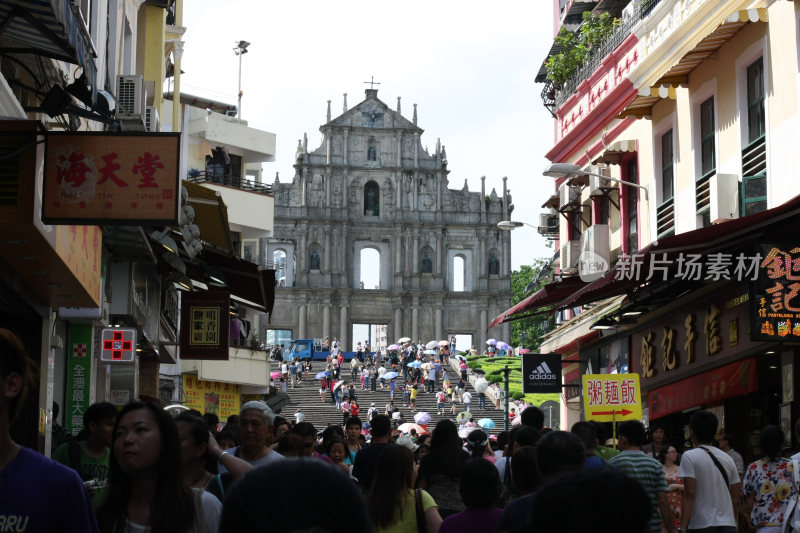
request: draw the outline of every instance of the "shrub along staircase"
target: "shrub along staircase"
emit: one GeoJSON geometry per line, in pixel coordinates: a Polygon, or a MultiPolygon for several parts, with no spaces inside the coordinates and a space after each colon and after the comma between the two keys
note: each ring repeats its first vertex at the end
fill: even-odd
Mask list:
{"type": "MultiPolygon", "coordinates": [[[[318,372],[324,370],[323,363],[315,362],[309,377],[305,378],[293,389],[287,385],[287,393],[291,401],[281,409],[280,415],[293,422],[297,411],[302,410],[306,421],[312,423],[319,432],[330,424],[342,425],[343,421],[342,411],[336,409],[329,393],[326,394],[326,401],[322,402],[319,391],[319,380],[314,380],[313,376],[318,372]]],[[[403,405],[403,395],[400,389],[402,374],[400,375],[393,407],[400,409],[405,422],[414,422],[414,415],[419,412],[427,412],[432,417],[427,429],[431,432],[439,420],[448,419],[455,421],[455,415],[450,414],[449,396],[444,416],[437,414],[435,393],[426,393],[423,389],[419,389],[415,410],[403,405]]],[[[383,415],[390,398],[387,385],[382,392],[378,383],[375,392],[361,390],[360,378],[354,382],[351,378],[349,364],[345,364],[341,376],[348,385],[352,382],[356,383],[357,400],[359,407],[359,417],[363,422],[367,422],[367,414],[372,402],[383,415]]],[[[496,434],[503,430],[504,411],[502,404],[498,410],[487,397],[485,409],[478,409],[478,395],[467,382],[467,389],[472,394],[471,411],[475,421],[484,418],[491,418],[495,423],[495,428],[490,430],[489,434],[496,434]]],[[[452,369],[448,369],[452,387],[458,382],[458,373],[452,369]]],[[[270,361],[271,371],[280,371],[277,362],[270,361]]],[[[437,380],[436,391],[441,390],[441,380],[437,380]]],[[[458,404],[456,413],[463,411],[463,404],[458,404]]]]}

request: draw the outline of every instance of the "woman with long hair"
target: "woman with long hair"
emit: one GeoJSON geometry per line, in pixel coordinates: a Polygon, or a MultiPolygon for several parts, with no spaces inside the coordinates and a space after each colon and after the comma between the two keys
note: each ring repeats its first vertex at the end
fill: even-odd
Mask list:
{"type": "MultiPolygon", "coordinates": [[[[671,445],[665,445],[657,458],[662,464],[669,490],[668,495],[668,499],[674,518],[674,527],[679,529],[682,512],[682,508],[684,487],[683,479],[679,477],[679,455],[675,447],[671,445]]],[[[666,532],[666,527],[662,524],[662,530],[666,532]]]]}
{"type": "Polygon", "coordinates": [[[124,406],[114,426],[109,468],[109,486],[106,498],[96,512],[102,533],[209,533],[217,530],[221,508],[220,501],[206,491],[193,491],[185,482],[181,457],[181,444],[176,426],[171,416],[157,406],[149,403],[135,402],[124,406]]]}
{"type": "Polygon", "coordinates": [[[428,533],[438,533],[442,520],[438,512],[436,503],[429,493],[424,490],[419,490],[419,498],[414,486],[417,476],[417,469],[411,452],[408,448],[394,444],[389,444],[380,453],[377,459],[374,479],[366,499],[367,512],[378,533],[416,533],[420,530],[417,521],[417,506],[419,505],[428,533]]]}
{"type": "Polygon", "coordinates": [[[797,489],[793,481],[792,461],[779,455],[785,441],[784,432],[776,425],[767,425],[761,431],[761,450],[766,456],[752,463],[747,467],[742,485],[742,492],[745,497],[745,508],[749,512],[751,524],[758,533],[770,533],[782,531],[783,522],[786,518],[787,506],[796,494],[797,489]]]}
{"type": "Polygon", "coordinates": [[[438,504],[440,514],[443,518],[463,510],[465,506],[459,493],[459,487],[464,461],[470,457],[462,448],[462,444],[455,424],[449,420],[440,420],[433,431],[430,443],[430,450],[420,461],[419,474],[416,487],[427,490],[438,504]]]}
{"type": "Polygon", "coordinates": [[[249,463],[231,454],[224,453],[213,436],[209,433],[209,429],[204,420],[192,415],[182,413],[174,419],[179,434],[184,472],[184,479],[190,488],[207,490],[223,502],[225,491],[231,482],[241,477],[253,467],[249,463]],[[218,462],[223,463],[229,473],[221,476],[218,472],[218,462]]]}

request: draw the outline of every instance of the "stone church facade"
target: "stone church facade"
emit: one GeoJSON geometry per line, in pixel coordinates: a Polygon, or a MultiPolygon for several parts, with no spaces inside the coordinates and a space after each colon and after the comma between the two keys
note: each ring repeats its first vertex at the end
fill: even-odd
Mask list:
{"type": "Polygon", "coordinates": [[[279,263],[275,305],[269,328],[291,330],[292,338],[339,338],[346,351],[359,339],[352,339],[352,324],[386,324],[390,343],[405,336],[425,342],[445,339],[454,334],[470,335],[480,350],[488,337],[511,341],[508,323],[486,332],[490,319],[510,306],[510,234],[497,228],[496,223],[509,218],[513,208],[504,177],[502,195],[485,193],[485,177],[480,192],[469,191],[466,180],[462,189],[449,189],[446,150],[438,142],[432,155],[422,145],[415,104],[412,121],[400,115],[400,98],[394,111],[378,98],[376,89],[367,89],[365,100],[349,110],[345,100],[344,113],[332,120],[329,100],[327,122],[321,126],[323,145],[309,152],[306,139],[298,143],[292,183],[280,183],[277,176],[272,190],[275,196],[274,237],[268,241],[265,260],[279,263]],[[378,286],[362,288],[362,268],[377,268],[378,286]],[[361,265],[364,249],[376,250],[380,258],[375,265],[361,265]]]}

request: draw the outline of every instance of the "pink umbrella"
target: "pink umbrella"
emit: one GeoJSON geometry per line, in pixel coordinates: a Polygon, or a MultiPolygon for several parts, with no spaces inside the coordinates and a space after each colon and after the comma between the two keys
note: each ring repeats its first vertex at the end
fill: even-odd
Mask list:
{"type": "Polygon", "coordinates": [[[415,423],[404,423],[397,427],[399,432],[404,433],[410,433],[410,429],[415,429],[418,435],[427,433],[426,429],[420,425],[415,423]]]}
{"type": "Polygon", "coordinates": [[[531,353],[531,350],[526,348],[523,348],[519,350],[519,353],[523,355],[526,354],[531,353]]]}
{"type": "Polygon", "coordinates": [[[270,378],[273,379],[279,379],[281,376],[281,372],[271,372],[270,374],[270,378]]]}

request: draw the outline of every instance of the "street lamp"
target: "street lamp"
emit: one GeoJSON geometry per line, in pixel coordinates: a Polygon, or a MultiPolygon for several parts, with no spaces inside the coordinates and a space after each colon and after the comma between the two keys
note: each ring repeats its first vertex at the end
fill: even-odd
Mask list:
{"type": "Polygon", "coordinates": [[[241,84],[242,62],[242,55],[248,52],[247,48],[252,43],[242,40],[237,43],[237,45],[233,49],[234,53],[239,57],[238,98],[237,118],[241,118],[241,103],[242,95],[241,84]]]}
{"type": "Polygon", "coordinates": [[[557,178],[568,177],[593,176],[612,181],[639,188],[644,190],[645,200],[649,201],[648,192],[648,186],[646,186],[591,172],[585,171],[578,165],[563,163],[552,163],[546,167],[543,173],[544,176],[557,178]]]}
{"type": "Polygon", "coordinates": [[[528,225],[529,227],[535,227],[527,223],[519,221],[503,220],[497,223],[497,228],[507,231],[511,231],[524,225],[528,225]]]}

